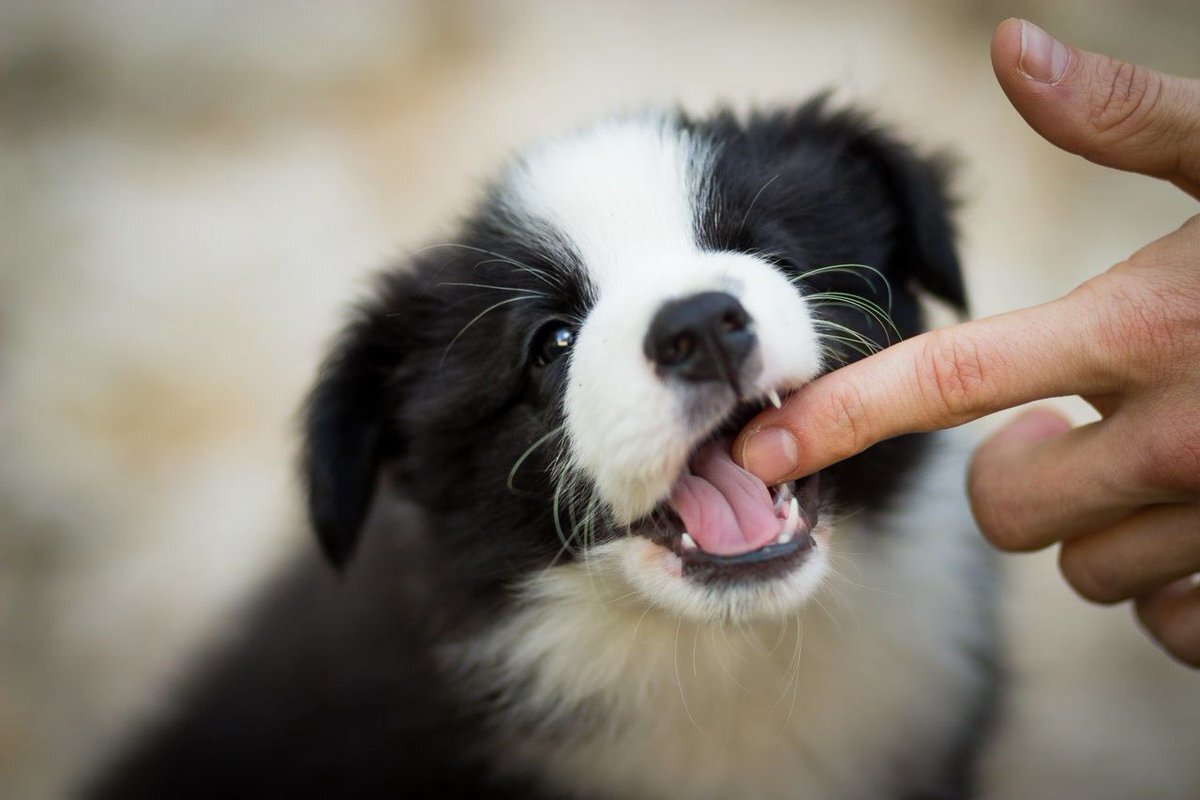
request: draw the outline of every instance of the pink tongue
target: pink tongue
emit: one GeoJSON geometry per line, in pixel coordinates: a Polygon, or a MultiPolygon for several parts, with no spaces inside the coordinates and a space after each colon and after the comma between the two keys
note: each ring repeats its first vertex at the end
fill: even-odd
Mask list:
{"type": "Polygon", "coordinates": [[[679,478],[672,490],[670,504],[682,521],[685,529],[701,549],[714,555],[733,556],[756,550],[772,542],[780,532],[783,522],[774,512],[772,499],[766,486],[760,479],[744,470],[733,461],[729,452],[730,442],[717,440],[708,444],[694,456],[686,473],[679,478]]]}

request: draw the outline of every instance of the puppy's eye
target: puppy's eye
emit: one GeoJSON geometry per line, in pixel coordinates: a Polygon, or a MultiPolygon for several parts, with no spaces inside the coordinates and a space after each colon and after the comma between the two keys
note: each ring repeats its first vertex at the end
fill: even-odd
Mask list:
{"type": "Polygon", "coordinates": [[[554,321],[542,327],[535,337],[533,344],[533,360],[539,366],[546,366],[568,351],[574,342],[575,332],[571,326],[561,321],[554,321]]]}

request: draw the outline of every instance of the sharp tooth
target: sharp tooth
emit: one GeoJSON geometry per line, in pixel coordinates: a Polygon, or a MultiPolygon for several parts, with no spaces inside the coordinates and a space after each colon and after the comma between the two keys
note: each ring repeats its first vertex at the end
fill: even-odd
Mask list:
{"type": "Polygon", "coordinates": [[[778,393],[774,390],[771,390],[766,393],[768,398],[774,407],[778,409],[782,407],[781,399],[778,393]]]}
{"type": "Polygon", "coordinates": [[[775,499],[773,505],[774,511],[777,515],[784,510],[789,501],[793,497],[789,483],[785,483],[774,488],[775,494],[775,499]]]}
{"type": "Polygon", "coordinates": [[[694,540],[687,532],[682,532],[681,539],[682,549],[686,551],[696,550],[698,547],[694,540]]]}
{"type": "Polygon", "coordinates": [[[793,497],[790,502],[788,512],[787,520],[785,526],[785,530],[794,532],[798,530],[800,525],[800,510],[798,500],[793,497]]]}

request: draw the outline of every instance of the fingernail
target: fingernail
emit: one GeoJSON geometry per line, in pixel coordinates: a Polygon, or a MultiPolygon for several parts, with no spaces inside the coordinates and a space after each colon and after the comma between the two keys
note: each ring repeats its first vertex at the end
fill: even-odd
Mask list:
{"type": "Polygon", "coordinates": [[[1062,77],[1068,64],[1070,56],[1068,48],[1035,25],[1025,20],[1021,20],[1021,52],[1019,68],[1025,75],[1038,82],[1055,85],[1062,77]]]}
{"type": "Polygon", "coordinates": [[[761,478],[769,485],[795,472],[799,462],[799,448],[793,436],[784,429],[776,427],[768,427],[751,434],[743,444],[742,453],[742,461],[745,469],[761,478]]]}

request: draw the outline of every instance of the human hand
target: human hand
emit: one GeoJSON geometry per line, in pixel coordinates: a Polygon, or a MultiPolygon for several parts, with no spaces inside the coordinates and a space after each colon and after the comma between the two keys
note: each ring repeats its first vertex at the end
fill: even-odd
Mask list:
{"type": "MultiPolygon", "coordinates": [[[[968,479],[972,510],[986,538],[1005,551],[1036,550],[1061,540],[1060,567],[1067,581],[1085,598],[1106,604],[1131,599],[1146,630],[1183,663],[1200,665],[1200,425],[1200,215],[1061,298],[1045,304],[923,334],[818,379],[790,397],[782,409],[766,411],[750,423],[733,446],[736,459],[771,484],[816,471],[894,435],[954,426],[999,410],[1050,397],[1080,394],[1100,412],[1101,421],[1077,427],[1048,410],[1030,410],[983,443],[974,454],[968,479]]],[[[1030,126],[1055,145],[1103,165],[1163,178],[1200,200],[1200,81],[1170,76],[1060,44],[1029,23],[1007,19],[994,33],[991,59],[1001,87],[1030,126]]]]}

